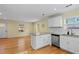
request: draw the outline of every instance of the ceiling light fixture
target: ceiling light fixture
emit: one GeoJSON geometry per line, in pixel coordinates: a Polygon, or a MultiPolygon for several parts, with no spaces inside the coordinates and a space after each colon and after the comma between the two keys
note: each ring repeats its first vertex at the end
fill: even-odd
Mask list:
{"type": "Polygon", "coordinates": [[[71,4],[67,5],[64,7],[69,7],[73,5],[71,4]]]}
{"type": "Polygon", "coordinates": [[[58,9],[54,8],[55,11],[58,9]]]}
{"type": "Polygon", "coordinates": [[[1,15],[2,15],[1,11],[0,14],[1,15]]]}
{"type": "Polygon", "coordinates": [[[45,16],[44,12],[43,14],[42,12],[42,16],[45,16]]]}

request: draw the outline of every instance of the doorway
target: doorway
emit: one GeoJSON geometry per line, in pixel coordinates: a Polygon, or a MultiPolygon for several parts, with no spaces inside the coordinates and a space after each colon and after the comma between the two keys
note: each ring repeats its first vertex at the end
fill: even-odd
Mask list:
{"type": "Polygon", "coordinates": [[[7,31],[6,26],[6,24],[4,23],[0,23],[0,38],[6,38],[7,31]]]}

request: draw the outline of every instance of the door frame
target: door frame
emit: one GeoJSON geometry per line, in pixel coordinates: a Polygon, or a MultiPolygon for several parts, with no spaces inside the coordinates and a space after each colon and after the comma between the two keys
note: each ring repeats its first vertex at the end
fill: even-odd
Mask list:
{"type": "Polygon", "coordinates": [[[0,37],[1,38],[7,38],[7,22],[5,20],[2,22],[0,22],[1,23],[5,24],[5,36],[4,37],[0,37]]]}

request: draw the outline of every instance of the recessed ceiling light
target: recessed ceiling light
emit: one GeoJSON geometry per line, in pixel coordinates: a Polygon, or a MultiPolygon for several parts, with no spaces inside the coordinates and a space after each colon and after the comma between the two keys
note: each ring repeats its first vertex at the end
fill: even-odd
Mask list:
{"type": "Polygon", "coordinates": [[[55,11],[58,9],[54,8],[55,11]]]}
{"type": "Polygon", "coordinates": [[[0,14],[1,15],[2,15],[1,11],[0,14]]]}

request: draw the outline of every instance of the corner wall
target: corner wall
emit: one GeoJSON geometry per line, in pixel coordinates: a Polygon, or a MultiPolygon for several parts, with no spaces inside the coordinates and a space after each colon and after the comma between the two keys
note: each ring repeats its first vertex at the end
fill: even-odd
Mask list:
{"type": "Polygon", "coordinates": [[[15,21],[9,20],[7,23],[7,30],[9,39],[11,37],[17,37],[29,35],[30,32],[32,32],[32,24],[31,23],[23,22],[15,21]],[[20,24],[24,24],[24,32],[20,33],[18,30],[18,25],[20,24]]]}
{"type": "Polygon", "coordinates": [[[34,23],[34,32],[38,32],[43,33],[48,32],[48,20],[47,19],[43,19],[39,21],[34,23]]]}

